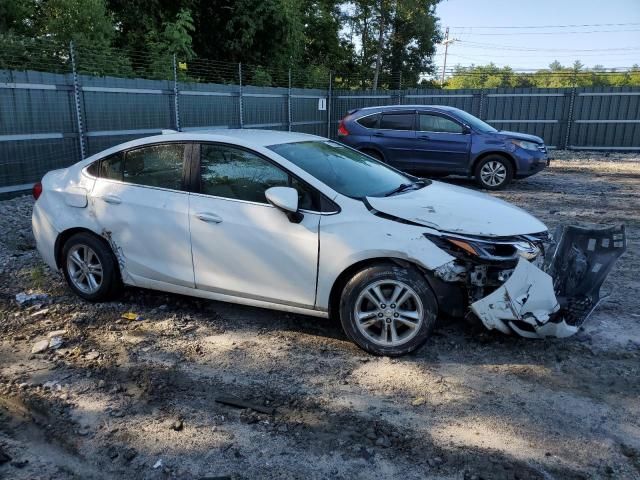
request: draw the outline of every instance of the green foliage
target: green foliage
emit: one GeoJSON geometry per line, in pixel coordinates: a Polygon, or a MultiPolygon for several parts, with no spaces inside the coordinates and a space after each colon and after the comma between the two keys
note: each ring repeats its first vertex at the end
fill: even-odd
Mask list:
{"type": "Polygon", "coordinates": [[[596,66],[590,69],[585,68],[581,62],[577,61],[570,67],[565,67],[556,60],[550,64],[548,69],[542,69],[532,73],[521,73],[515,72],[509,67],[498,67],[492,63],[485,65],[473,65],[469,67],[455,66],[452,75],[446,80],[445,89],[477,88],[524,87],[547,88],[587,87],[602,86],[640,86],[640,68],[636,65],[628,72],[607,71],[601,66],[596,66]]]}

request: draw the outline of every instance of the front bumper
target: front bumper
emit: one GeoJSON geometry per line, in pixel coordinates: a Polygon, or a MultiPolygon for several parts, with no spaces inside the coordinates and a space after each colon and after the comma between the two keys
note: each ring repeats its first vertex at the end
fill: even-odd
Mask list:
{"type": "Polygon", "coordinates": [[[487,296],[471,303],[471,309],[487,329],[496,329],[506,334],[515,333],[526,338],[567,337],[576,333],[600,302],[600,288],[617,259],[626,249],[626,239],[624,225],[599,229],[587,229],[574,226],[560,227],[556,235],[557,241],[554,249],[547,256],[543,270],[521,258],[514,271],[505,283],[487,296]]]}

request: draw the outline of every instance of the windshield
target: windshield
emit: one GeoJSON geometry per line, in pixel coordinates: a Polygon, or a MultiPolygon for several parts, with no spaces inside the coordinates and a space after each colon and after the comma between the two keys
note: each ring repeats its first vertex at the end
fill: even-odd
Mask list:
{"type": "Polygon", "coordinates": [[[487,123],[472,115],[462,110],[456,110],[457,117],[469,126],[478,131],[484,133],[493,133],[499,131],[487,123]]]}
{"type": "Polygon", "coordinates": [[[383,196],[398,190],[401,185],[412,184],[416,179],[405,175],[368,156],[334,141],[308,141],[273,145],[268,148],[301,168],[336,191],[346,196],[361,199],[368,196],[373,197],[383,196]]]}

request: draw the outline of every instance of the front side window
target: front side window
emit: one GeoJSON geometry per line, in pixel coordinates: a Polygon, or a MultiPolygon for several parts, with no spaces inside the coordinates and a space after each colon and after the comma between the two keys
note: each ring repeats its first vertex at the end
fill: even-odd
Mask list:
{"type": "Polygon", "coordinates": [[[204,144],[201,146],[200,187],[200,193],[230,199],[247,201],[268,204],[265,193],[268,188],[279,186],[291,187],[298,191],[298,205],[301,210],[321,211],[321,193],[297,179],[260,156],[245,150],[224,145],[204,144]]]}
{"type": "Polygon", "coordinates": [[[273,145],[268,148],[304,170],[334,190],[346,196],[359,199],[369,196],[377,197],[388,194],[403,184],[411,184],[415,179],[407,176],[366,155],[334,141],[305,141],[273,145]]]}
{"type": "Polygon", "coordinates": [[[165,144],[145,147],[126,152],[124,166],[123,181],[134,184],[180,190],[182,185],[182,179],[185,149],[185,144],[165,144]]]}
{"type": "Polygon", "coordinates": [[[414,126],[415,115],[412,111],[411,113],[393,113],[383,114],[380,120],[380,129],[395,130],[413,130],[414,126]]]}
{"type": "Polygon", "coordinates": [[[442,116],[430,114],[419,114],[419,131],[446,133],[463,133],[463,129],[461,125],[449,119],[442,116]]]}

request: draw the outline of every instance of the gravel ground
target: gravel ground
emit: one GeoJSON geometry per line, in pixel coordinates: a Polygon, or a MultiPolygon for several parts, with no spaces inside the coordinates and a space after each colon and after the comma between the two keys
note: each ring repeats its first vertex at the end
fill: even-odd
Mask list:
{"type": "Polygon", "coordinates": [[[496,195],[530,210],[552,228],[559,223],[599,224],[626,223],[630,245],[603,287],[611,295],[576,336],[563,340],[534,341],[500,335],[460,322],[445,322],[417,354],[394,360],[369,356],[349,342],[336,322],[128,288],[120,302],[92,305],[79,300],[67,289],[60,275],[41,264],[30,231],[31,197],[21,197],[0,203],[0,477],[13,479],[164,478],[345,478],[539,479],[640,478],[640,311],[639,306],[640,156],[557,152],[551,168],[496,195]],[[254,405],[243,410],[215,401],[229,395],[254,405]],[[15,295],[24,292],[44,295],[19,306],[15,295]],[[50,336],[62,346],[31,353],[50,336]],[[134,321],[121,317],[126,311],[139,315],[134,321]]]}

